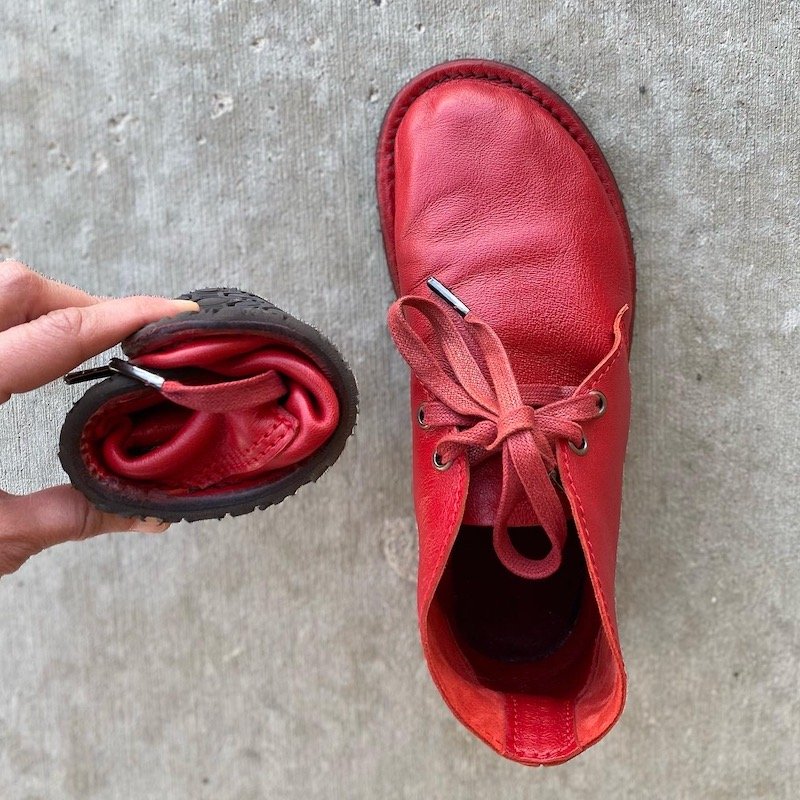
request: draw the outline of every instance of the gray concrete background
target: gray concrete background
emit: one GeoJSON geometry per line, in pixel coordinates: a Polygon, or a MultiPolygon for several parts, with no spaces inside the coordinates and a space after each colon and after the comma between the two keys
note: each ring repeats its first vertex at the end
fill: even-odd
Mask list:
{"type": "MultiPolygon", "coordinates": [[[[48,551],[0,584],[0,796],[8,800],[259,798],[796,798],[800,781],[798,641],[798,266],[798,5],[785,2],[480,2],[163,0],[1,0],[0,22],[0,252],[97,293],[177,293],[200,285],[234,284],[265,294],[325,331],[340,345],[356,372],[362,395],[360,423],[341,461],[320,482],[273,510],[233,521],[175,526],[163,537],[119,535],[48,551]],[[533,771],[502,760],[472,739],[448,714],[427,676],[417,644],[414,591],[415,535],[409,494],[406,371],[383,326],[391,298],[374,206],[372,150],[385,106],[402,83],[435,62],[468,54],[505,60],[533,72],[575,105],[603,147],[623,189],[638,253],[640,291],[633,362],[635,407],[627,467],[618,588],[621,631],[630,677],[629,705],[618,727],[600,745],[564,767],[533,771]]],[[[28,491],[63,479],[55,455],[58,430],[75,391],[56,384],[0,408],[3,486],[28,491]]]]}

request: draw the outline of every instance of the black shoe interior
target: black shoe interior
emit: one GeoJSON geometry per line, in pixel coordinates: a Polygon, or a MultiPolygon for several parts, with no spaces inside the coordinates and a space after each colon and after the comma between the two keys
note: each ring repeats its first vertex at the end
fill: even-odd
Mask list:
{"type": "MultiPolygon", "coordinates": [[[[457,638],[478,656],[494,662],[516,663],[539,662],[552,655],[562,647],[575,627],[581,611],[587,577],[584,556],[573,525],[571,524],[560,569],[547,579],[535,580],[521,578],[508,571],[496,556],[492,543],[492,531],[489,527],[463,526],[456,540],[448,565],[446,579],[450,589],[449,616],[457,638]]],[[[551,546],[541,527],[511,528],[510,535],[515,546],[524,556],[542,558],[551,546]]]]}

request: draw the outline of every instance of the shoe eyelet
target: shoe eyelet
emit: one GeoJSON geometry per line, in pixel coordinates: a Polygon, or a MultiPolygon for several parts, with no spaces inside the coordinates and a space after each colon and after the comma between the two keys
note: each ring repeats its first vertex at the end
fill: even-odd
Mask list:
{"type": "Polygon", "coordinates": [[[438,450],[434,450],[432,458],[432,462],[435,469],[442,472],[447,470],[452,465],[452,461],[443,462],[439,453],[438,450]]]}
{"type": "Polygon", "coordinates": [[[428,429],[431,427],[425,423],[425,414],[424,405],[420,405],[417,411],[417,421],[419,425],[422,429],[428,429]]]}
{"type": "Polygon", "coordinates": [[[586,439],[585,435],[582,435],[582,439],[580,445],[576,446],[572,441],[568,441],[568,444],[571,450],[576,454],[580,456],[584,455],[588,452],[589,446],[588,440],[586,439]]]}
{"type": "Polygon", "coordinates": [[[598,390],[593,390],[589,393],[596,397],[598,410],[595,418],[598,418],[604,415],[607,409],[608,402],[606,397],[604,393],[598,390]]]}

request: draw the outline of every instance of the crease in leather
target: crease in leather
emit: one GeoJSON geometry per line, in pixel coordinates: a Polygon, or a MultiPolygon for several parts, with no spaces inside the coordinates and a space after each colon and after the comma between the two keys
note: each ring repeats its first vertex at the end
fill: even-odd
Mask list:
{"type": "Polygon", "coordinates": [[[139,366],[168,371],[162,394],[150,389],[134,390],[127,402],[111,401],[95,411],[81,434],[81,454],[97,480],[144,488],[157,487],[173,495],[207,491],[264,476],[277,477],[311,455],[331,437],[339,420],[339,402],[329,381],[305,354],[263,336],[230,334],[189,341],[135,358],[139,366]]]}

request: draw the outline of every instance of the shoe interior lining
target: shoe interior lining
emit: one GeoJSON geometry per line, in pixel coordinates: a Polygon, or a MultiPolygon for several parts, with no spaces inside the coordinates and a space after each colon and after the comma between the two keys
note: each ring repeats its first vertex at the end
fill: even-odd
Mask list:
{"type": "MultiPolygon", "coordinates": [[[[553,576],[540,580],[523,579],[509,572],[494,553],[491,528],[464,525],[456,540],[435,600],[440,604],[458,646],[476,680],[482,685],[497,691],[540,695],[575,695],[583,684],[589,669],[593,648],[589,642],[597,637],[599,618],[587,573],[582,548],[572,524],[564,548],[563,564],[553,576]]],[[[549,545],[541,527],[511,529],[511,536],[517,547],[528,555],[541,557],[549,545]]]]}

